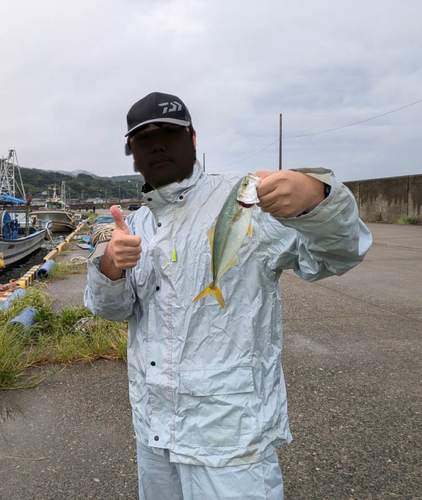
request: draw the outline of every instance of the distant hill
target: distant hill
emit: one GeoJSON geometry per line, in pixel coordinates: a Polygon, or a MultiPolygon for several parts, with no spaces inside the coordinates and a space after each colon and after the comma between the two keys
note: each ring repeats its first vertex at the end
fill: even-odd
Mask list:
{"type": "Polygon", "coordinates": [[[100,177],[85,171],[64,172],[54,171],[49,171],[40,169],[20,167],[23,182],[26,192],[31,192],[34,198],[41,197],[41,193],[46,191],[51,186],[56,185],[59,191],[62,182],[65,181],[66,193],[68,199],[76,199],[98,198],[107,199],[136,199],[143,184],[143,178],[138,174],[110,177],[100,177]]]}
{"type": "Polygon", "coordinates": [[[80,174],[84,174],[89,175],[95,178],[99,178],[100,176],[95,175],[88,171],[84,170],[75,170],[68,173],[73,177],[77,177],[80,174]]]}

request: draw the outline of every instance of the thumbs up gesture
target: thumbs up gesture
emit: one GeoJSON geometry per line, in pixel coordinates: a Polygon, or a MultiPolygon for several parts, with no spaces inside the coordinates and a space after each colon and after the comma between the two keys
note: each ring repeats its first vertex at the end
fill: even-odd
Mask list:
{"type": "Polygon", "coordinates": [[[113,232],[112,237],[101,260],[100,269],[102,273],[112,280],[116,280],[121,278],[123,274],[123,270],[129,269],[135,267],[141,255],[142,250],[141,243],[141,239],[139,236],[131,235],[129,229],[124,220],[123,215],[117,206],[111,206],[110,212],[115,221],[115,228],[113,232]]]}

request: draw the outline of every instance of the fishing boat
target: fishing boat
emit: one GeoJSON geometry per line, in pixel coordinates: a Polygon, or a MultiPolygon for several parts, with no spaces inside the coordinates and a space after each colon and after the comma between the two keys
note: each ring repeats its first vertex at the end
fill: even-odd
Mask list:
{"type": "Polygon", "coordinates": [[[12,264],[22,259],[38,249],[46,236],[47,228],[38,229],[34,227],[31,231],[29,223],[26,224],[24,235],[20,238],[19,233],[19,223],[17,214],[19,206],[27,206],[26,214],[28,213],[31,196],[26,197],[15,150],[9,150],[8,156],[0,159],[0,269],[7,265],[12,264]],[[16,192],[22,197],[20,198],[16,197],[16,192]],[[26,202],[22,198],[27,198],[26,202]]]}
{"type": "MultiPolygon", "coordinates": [[[[52,225],[52,233],[65,232],[72,232],[76,226],[75,218],[70,210],[69,210],[63,197],[58,197],[56,186],[52,186],[53,193],[51,197],[47,199],[44,208],[30,212],[30,217],[35,217],[44,225],[51,221],[52,225]]],[[[62,185],[62,190],[65,194],[65,187],[63,182],[62,185]]]]}
{"type": "MultiPolygon", "coordinates": [[[[14,263],[26,257],[40,248],[41,245],[46,236],[47,231],[47,227],[33,232],[25,236],[19,237],[19,233],[18,218],[12,218],[8,211],[2,210],[0,213],[0,226],[1,230],[0,243],[0,269],[6,266],[14,263]]],[[[3,196],[0,195],[0,201],[2,201],[3,196]]]]}

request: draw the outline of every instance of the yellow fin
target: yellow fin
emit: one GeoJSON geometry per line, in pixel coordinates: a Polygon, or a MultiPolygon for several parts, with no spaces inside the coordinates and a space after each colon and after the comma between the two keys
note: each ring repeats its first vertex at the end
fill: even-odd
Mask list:
{"type": "Polygon", "coordinates": [[[252,223],[250,222],[248,229],[248,233],[249,237],[252,237],[252,223]]]}
{"type": "Polygon", "coordinates": [[[211,249],[213,248],[214,239],[215,231],[215,225],[214,225],[210,227],[210,228],[207,232],[207,234],[211,249]]]}
{"type": "Polygon", "coordinates": [[[193,300],[194,303],[209,294],[211,294],[215,297],[222,308],[225,308],[225,302],[220,287],[217,285],[213,285],[213,283],[211,283],[211,284],[198,294],[193,300]]]}
{"type": "Polygon", "coordinates": [[[211,256],[211,272],[213,276],[213,249],[215,230],[216,226],[214,224],[207,232],[207,234],[210,246],[211,256]]]}

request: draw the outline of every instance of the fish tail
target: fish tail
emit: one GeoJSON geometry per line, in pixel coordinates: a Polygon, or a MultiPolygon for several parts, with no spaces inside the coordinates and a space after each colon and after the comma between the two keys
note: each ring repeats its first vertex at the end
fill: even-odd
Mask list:
{"type": "Polygon", "coordinates": [[[212,283],[199,293],[193,300],[194,303],[209,294],[212,294],[216,299],[222,308],[225,308],[225,301],[221,290],[219,286],[213,282],[212,283]]]}

